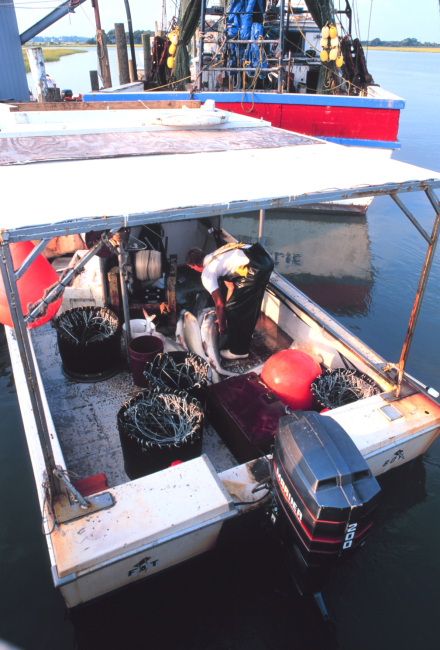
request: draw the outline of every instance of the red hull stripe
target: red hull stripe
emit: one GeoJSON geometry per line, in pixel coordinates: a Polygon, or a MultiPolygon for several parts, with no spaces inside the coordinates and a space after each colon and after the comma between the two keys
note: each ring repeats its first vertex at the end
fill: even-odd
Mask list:
{"type": "Polygon", "coordinates": [[[220,109],[269,121],[272,126],[315,137],[324,137],[391,142],[397,142],[400,112],[396,110],[323,106],[307,105],[309,106],[267,104],[225,103],[217,101],[215,106],[220,109]]]}

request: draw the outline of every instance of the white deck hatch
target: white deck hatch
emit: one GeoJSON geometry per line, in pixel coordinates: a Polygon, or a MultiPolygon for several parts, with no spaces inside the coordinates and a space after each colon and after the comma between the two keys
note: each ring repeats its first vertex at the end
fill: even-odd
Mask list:
{"type": "Polygon", "coordinates": [[[128,483],[106,490],[112,494],[116,503],[113,507],[88,517],[60,525],[60,531],[55,530],[51,535],[58,573],[60,578],[86,569],[126,553],[185,530],[227,514],[233,507],[232,499],[218,477],[205,454],[198,458],[128,483]]]}

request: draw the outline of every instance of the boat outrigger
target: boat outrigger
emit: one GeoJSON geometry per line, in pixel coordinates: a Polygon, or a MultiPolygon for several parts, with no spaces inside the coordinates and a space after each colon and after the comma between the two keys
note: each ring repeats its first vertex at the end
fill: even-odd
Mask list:
{"type": "MultiPolygon", "coordinates": [[[[327,570],[361,547],[372,525],[379,492],[375,477],[422,454],[440,433],[438,393],[405,374],[405,366],[439,236],[440,204],[433,190],[440,187],[440,173],[387,159],[371,164],[367,155],[336,144],[274,128],[266,122],[217,110],[212,104],[198,109],[24,111],[5,105],[0,107],[0,172],[2,183],[1,264],[0,300],[22,416],[38,492],[55,586],[60,588],[68,607],[76,607],[215,548],[220,534],[246,525],[248,513],[258,511],[283,541],[289,567],[303,593],[320,592],[327,570]],[[203,400],[171,391],[139,393],[126,364],[118,367],[119,349],[95,359],[116,362],[81,377],[69,371],[67,358],[56,355],[57,341],[72,339],[70,325],[58,315],[55,331],[48,323],[30,328],[50,318],[60,305],[63,318],[82,310],[82,319],[96,318],[107,325],[94,336],[99,345],[119,332],[116,316],[124,322],[125,351],[133,350],[132,316],[156,308],[157,329],[170,356],[179,346],[172,340],[179,307],[189,309],[200,286],[199,276],[182,265],[186,250],[195,244],[208,253],[217,249],[212,231],[227,241],[232,239],[222,228],[222,216],[260,210],[260,242],[264,242],[265,211],[273,208],[379,195],[389,195],[428,243],[428,248],[400,361],[387,362],[274,270],[266,290],[249,360],[229,362],[224,368],[239,375],[206,386],[208,413],[204,421],[203,446],[195,457],[136,478],[122,448],[125,413],[136,414],[139,402],[178,399],[185,409],[204,407],[203,400]],[[302,354],[320,366],[311,408],[293,411],[261,378],[262,370],[285,352],[302,354]],[[53,238],[82,235],[89,247],[68,260],[61,276],[44,293],[23,301],[24,289],[35,280],[35,267],[46,268],[40,255],[53,238]],[[402,202],[402,195],[423,191],[436,214],[430,235],[402,202]],[[355,398],[323,406],[325,383],[331,381],[334,397],[349,374],[364,386],[355,398]],[[166,279],[148,263],[144,259],[162,260],[166,279]],[[51,200],[43,201],[41,190],[51,178],[51,200]],[[69,202],[64,200],[72,179],[80,180],[69,202]],[[323,171],[310,174],[311,166],[323,171]]],[[[84,353],[78,339],[75,357],[84,353]]]]}

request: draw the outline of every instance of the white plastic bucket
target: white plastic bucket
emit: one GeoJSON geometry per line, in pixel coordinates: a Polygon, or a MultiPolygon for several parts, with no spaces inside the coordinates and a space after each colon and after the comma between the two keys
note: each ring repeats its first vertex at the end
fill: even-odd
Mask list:
{"type": "MultiPolygon", "coordinates": [[[[147,335],[156,335],[156,328],[155,324],[144,319],[135,319],[130,321],[131,335],[132,339],[140,336],[147,335]],[[147,326],[149,327],[149,331],[147,331],[147,326]]],[[[124,322],[122,328],[125,334],[126,327],[124,322]]]]}

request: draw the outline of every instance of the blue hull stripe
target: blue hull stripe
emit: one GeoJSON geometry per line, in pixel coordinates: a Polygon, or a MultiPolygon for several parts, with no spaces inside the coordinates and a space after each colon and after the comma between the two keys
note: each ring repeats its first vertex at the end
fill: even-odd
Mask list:
{"type": "MultiPolygon", "coordinates": [[[[237,103],[241,104],[241,102],[261,104],[301,105],[324,106],[344,106],[354,108],[369,108],[401,110],[405,108],[405,100],[401,99],[370,98],[362,97],[336,96],[297,94],[283,94],[258,92],[254,94],[237,92],[203,92],[194,94],[192,99],[204,102],[208,99],[213,99],[217,102],[237,103]]],[[[109,102],[114,101],[161,100],[165,101],[182,100],[190,100],[189,92],[156,92],[152,91],[137,93],[90,93],[83,96],[83,101],[102,101],[109,102]]]]}
{"type": "Polygon", "coordinates": [[[370,147],[371,148],[396,149],[401,148],[401,142],[398,140],[394,142],[392,141],[367,140],[357,139],[330,137],[319,136],[319,138],[330,142],[346,146],[370,147]]]}

